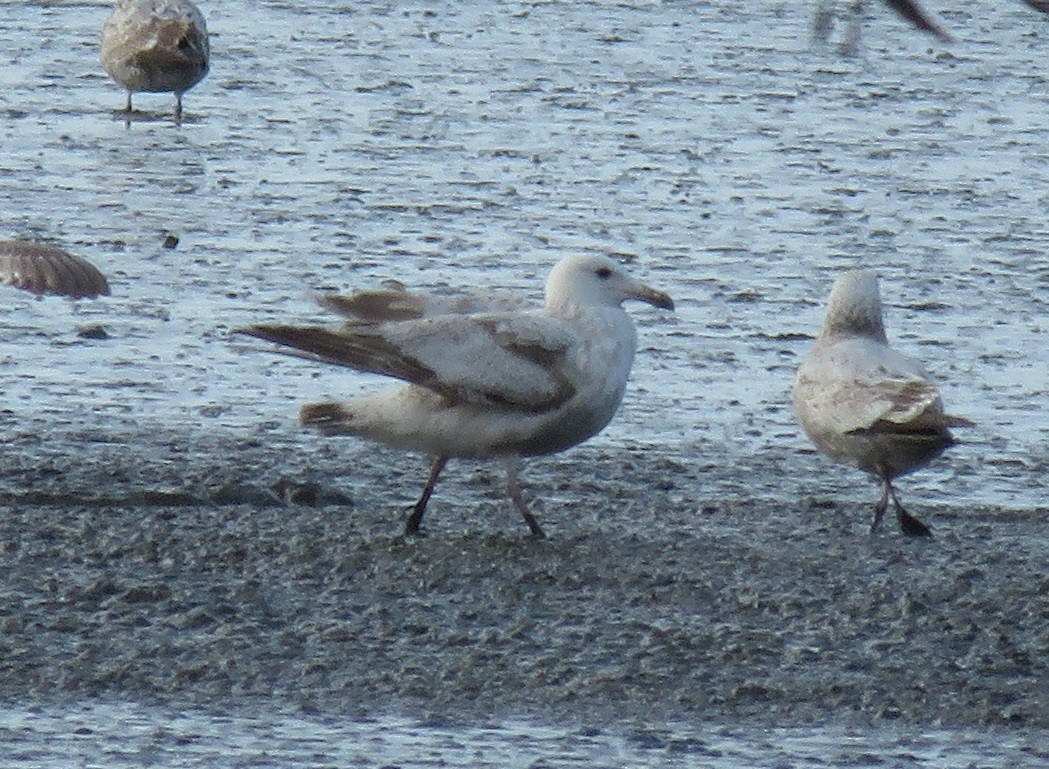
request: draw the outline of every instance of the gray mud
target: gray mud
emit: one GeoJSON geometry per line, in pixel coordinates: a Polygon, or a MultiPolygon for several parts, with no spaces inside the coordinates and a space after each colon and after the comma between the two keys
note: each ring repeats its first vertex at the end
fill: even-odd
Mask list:
{"type": "Polygon", "coordinates": [[[431,511],[427,537],[405,540],[396,533],[425,467],[421,461],[361,450],[348,463],[333,450],[295,458],[277,435],[241,442],[172,433],[158,445],[141,435],[135,443],[153,456],[134,462],[103,456],[109,447],[87,445],[76,466],[50,465],[61,490],[6,495],[2,517],[0,698],[64,701],[90,696],[189,707],[283,703],[296,709],[361,716],[398,712],[447,722],[517,716],[591,724],[628,719],[755,719],[786,723],[880,719],[913,723],[1049,728],[1045,689],[1049,674],[1049,576],[1042,510],[1026,514],[980,509],[931,517],[937,538],[915,542],[890,531],[872,537],[865,530],[868,508],[803,498],[776,508],[760,500],[703,495],[705,474],[655,450],[579,451],[534,465],[527,476],[551,539],[532,540],[484,466],[462,463],[431,511]],[[281,502],[291,489],[316,506],[281,502]],[[193,444],[182,460],[158,455],[193,444]],[[149,469],[169,466],[167,477],[149,469]]]}

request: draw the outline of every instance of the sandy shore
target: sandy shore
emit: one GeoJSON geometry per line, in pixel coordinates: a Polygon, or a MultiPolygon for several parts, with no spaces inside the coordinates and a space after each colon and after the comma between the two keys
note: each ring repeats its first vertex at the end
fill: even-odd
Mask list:
{"type": "Polygon", "coordinates": [[[502,496],[500,475],[471,464],[435,496],[425,538],[397,537],[404,508],[415,494],[424,462],[349,442],[320,443],[310,454],[268,441],[215,438],[205,447],[173,434],[132,453],[115,437],[85,442],[83,456],[41,456],[28,437],[14,438],[3,479],[0,698],[29,702],[108,698],[185,706],[238,706],[259,702],[323,712],[356,714],[403,713],[450,721],[509,716],[597,723],[632,718],[688,720],[751,717],[780,724],[890,719],[906,724],[1049,727],[1049,609],[1045,511],[921,510],[937,534],[931,542],[907,540],[890,528],[876,537],[866,533],[869,510],[852,499],[806,498],[795,503],[706,497],[703,472],[653,450],[583,448],[531,467],[525,476],[550,540],[532,540],[502,496]]]}

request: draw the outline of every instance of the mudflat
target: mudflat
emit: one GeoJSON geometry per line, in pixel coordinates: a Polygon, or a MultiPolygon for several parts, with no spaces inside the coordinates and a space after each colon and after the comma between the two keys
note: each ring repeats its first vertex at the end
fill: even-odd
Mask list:
{"type": "Polygon", "coordinates": [[[885,719],[903,723],[1047,728],[1049,716],[1044,694],[1049,674],[1049,574],[1043,510],[923,509],[936,537],[918,542],[888,529],[871,536],[867,504],[812,495],[791,503],[707,493],[703,471],[650,447],[583,448],[531,465],[525,476],[550,539],[532,539],[502,495],[501,476],[465,462],[435,497],[425,537],[398,536],[424,460],[364,446],[339,441],[295,454],[293,440],[155,433],[132,452],[89,441],[80,457],[53,455],[32,473],[12,461],[5,482],[24,472],[24,491],[4,493],[0,518],[0,698],[40,702],[101,698],[189,706],[240,707],[257,703],[352,715],[401,713],[452,722],[499,716],[590,723],[636,718],[669,719],[755,718],[782,725],[885,719]]]}

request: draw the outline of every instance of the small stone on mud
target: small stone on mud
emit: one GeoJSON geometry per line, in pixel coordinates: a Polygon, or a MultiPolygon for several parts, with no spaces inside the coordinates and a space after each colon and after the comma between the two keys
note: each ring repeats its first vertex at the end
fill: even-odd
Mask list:
{"type": "Polygon", "coordinates": [[[93,324],[92,325],[82,326],[77,329],[77,338],[86,339],[105,340],[110,338],[110,336],[102,324],[93,324]]]}

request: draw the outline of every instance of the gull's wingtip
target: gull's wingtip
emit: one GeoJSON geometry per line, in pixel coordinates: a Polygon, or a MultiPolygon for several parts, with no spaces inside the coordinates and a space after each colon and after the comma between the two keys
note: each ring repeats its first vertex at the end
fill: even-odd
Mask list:
{"type": "Polygon", "coordinates": [[[668,294],[661,292],[657,292],[657,295],[655,299],[652,303],[656,307],[667,310],[672,312],[676,311],[675,301],[668,294]]]}
{"type": "Polygon", "coordinates": [[[917,28],[932,35],[944,43],[954,43],[954,38],[938,23],[914,0],[885,0],[886,4],[900,16],[917,28]]]}

